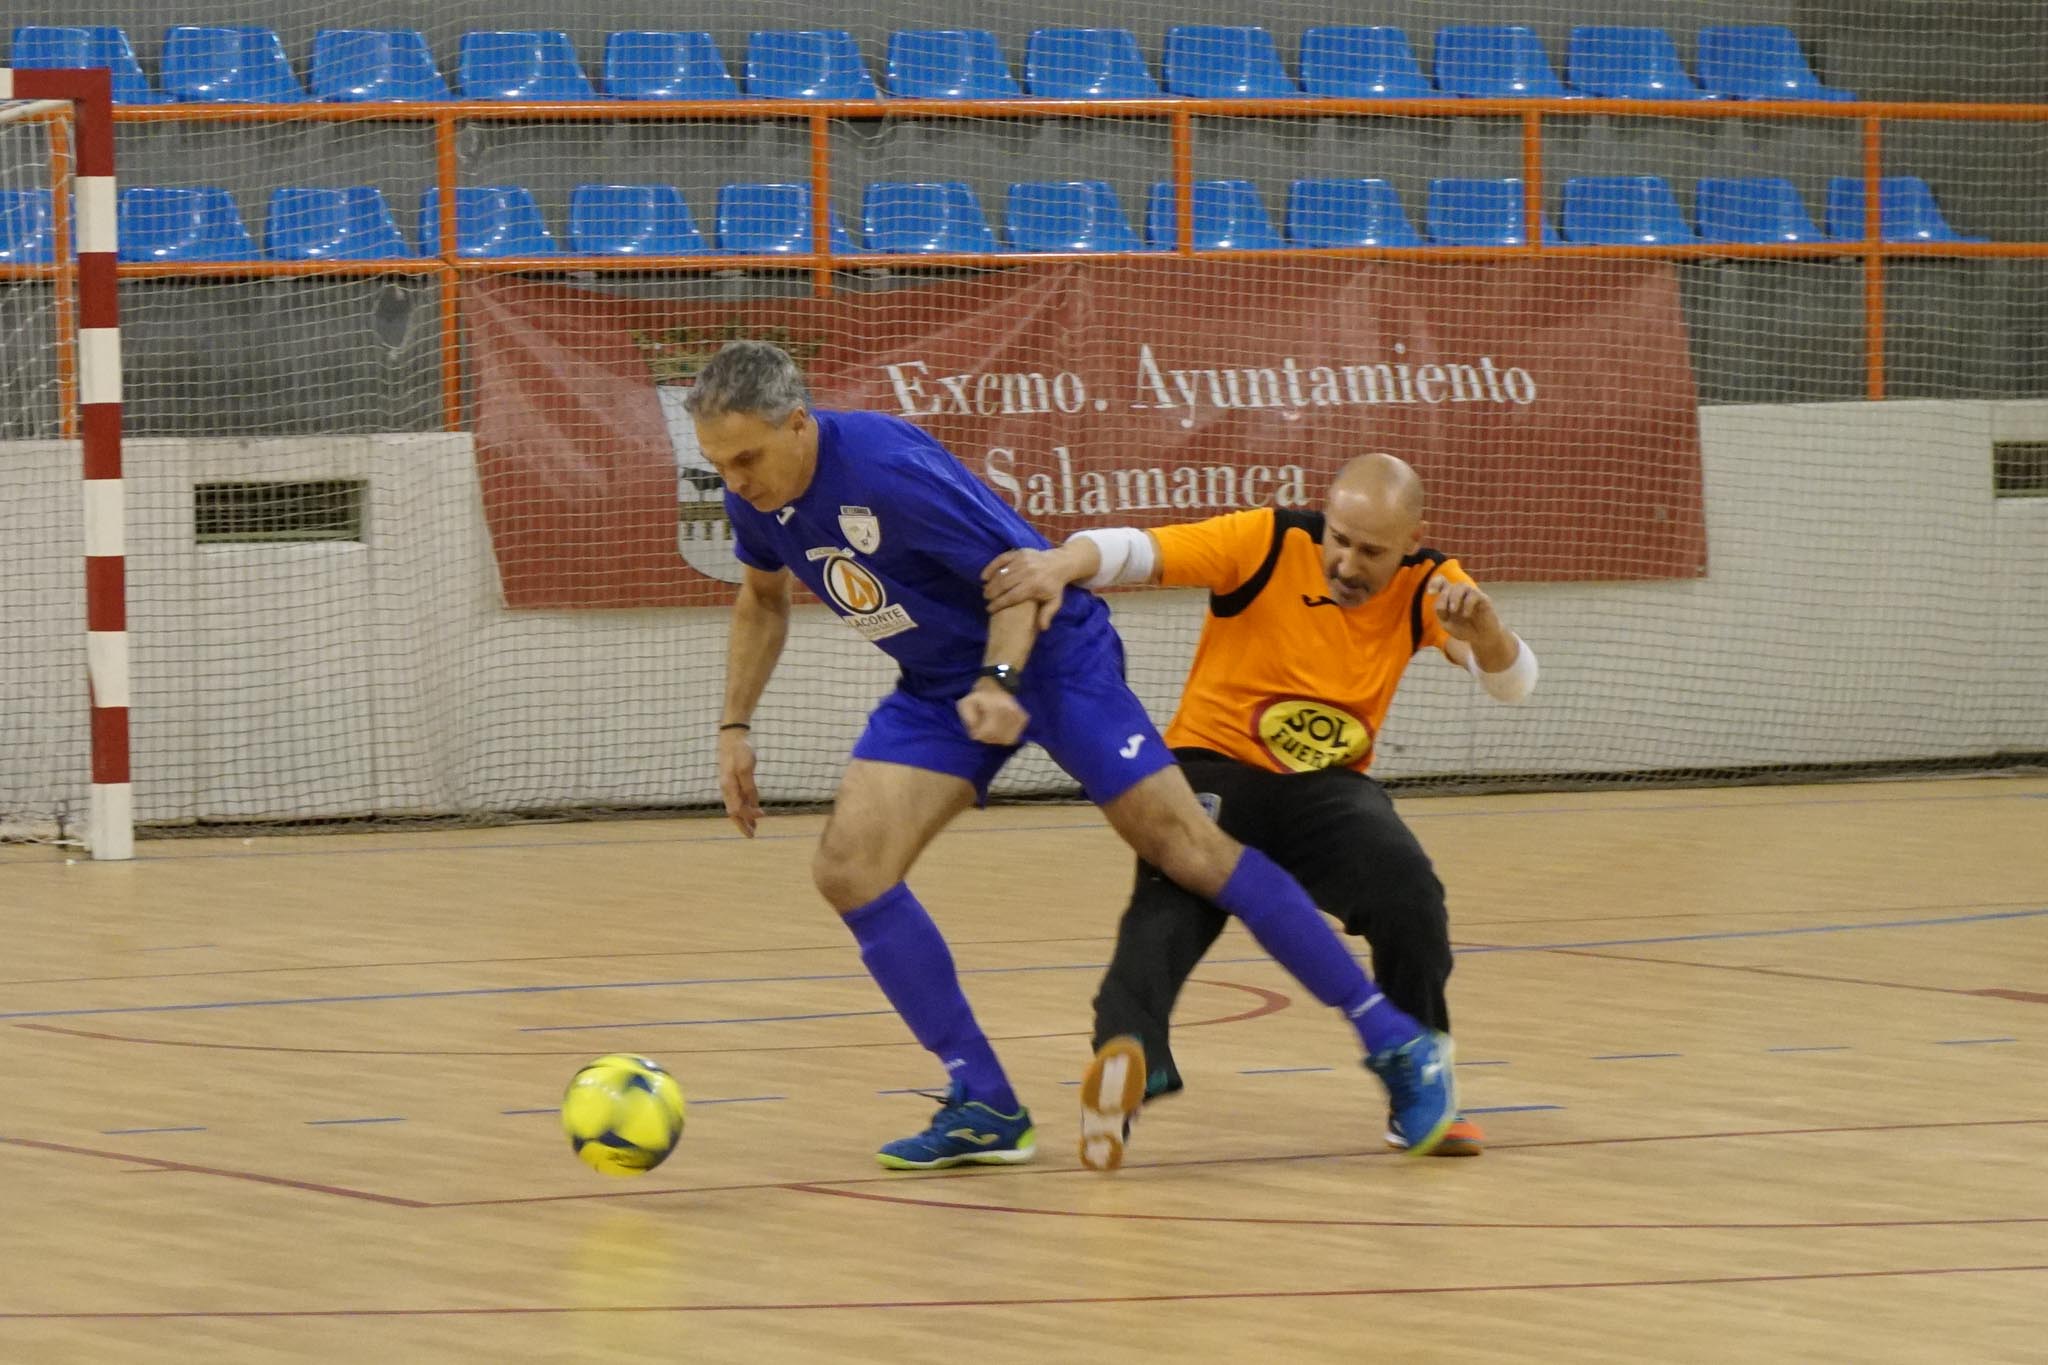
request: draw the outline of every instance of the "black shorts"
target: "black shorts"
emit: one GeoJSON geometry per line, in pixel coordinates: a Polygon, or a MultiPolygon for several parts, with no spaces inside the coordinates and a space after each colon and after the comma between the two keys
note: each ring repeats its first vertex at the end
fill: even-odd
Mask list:
{"type": "Polygon", "coordinates": [[[1384,789],[1368,776],[1350,769],[1329,769],[1297,774],[1273,774],[1205,749],[1186,748],[1175,751],[1190,782],[1221,828],[1238,841],[1261,850],[1298,879],[1320,906],[1343,922],[1347,931],[1377,942],[1392,932],[1403,938],[1443,938],[1444,971],[1448,973],[1448,944],[1443,887],[1421,845],[1399,817],[1384,789]]]}

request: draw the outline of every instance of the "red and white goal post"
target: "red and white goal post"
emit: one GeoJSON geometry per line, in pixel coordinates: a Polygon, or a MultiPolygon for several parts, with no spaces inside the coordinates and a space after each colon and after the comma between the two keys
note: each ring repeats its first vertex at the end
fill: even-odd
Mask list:
{"type": "Polygon", "coordinates": [[[122,376],[118,311],[115,164],[110,72],[103,70],[12,70],[0,66],[0,135],[13,125],[50,123],[45,161],[55,232],[50,262],[12,264],[10,273],[48,276],[57,315],[55,371],[62,381],[62,432],[76,440],[81,452],[87,697],[90,707],[90,787],[83,839],[94,859],[127,859],[133,856],[133,811],[129,741],[130,679],[126,619],[125,524],[122,455],[122,376]]]}

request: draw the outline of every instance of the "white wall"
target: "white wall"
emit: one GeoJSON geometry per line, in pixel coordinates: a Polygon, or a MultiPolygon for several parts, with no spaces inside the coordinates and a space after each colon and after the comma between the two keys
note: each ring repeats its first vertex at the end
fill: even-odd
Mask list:
{"type": "MultiPolygon", "coordinates": [[[[128,445],[137,815],[143,822],[714,801],[713,735],[722,675],[722,611],[510,613],[500,607],[467,437],[433,435],[283,440],[135,440],[128,445]],[[194,546],[190,485],[215,479],[367,478],[371,520],[364,544],[194,546]]],[[[1382,739],[1379,774],[1614,771],[1943,757],[2048,747],[2048,500],[1993,500],[1989,485],[1992,435],[2048,439],[2048,403],[1899,402],[1706,409],[1702,414],[1711,569],[1707,579],[1643,584],[1502,585],[1496,596],[1545,665],[1539,695],[1524,707],[1498,707],[1432,655],[1413,670],[1382,739]]],[[[86,764],[73,449],[54,443],[0,444],[0,566],[8,586],[0,616],[0,822],[82,805],[86,764]]],[[[778,800],[824,797],[871,701],[890,685],[889,663],[818,608],[800,609],[789,652],[757,722],[766,794],[778,800]]],[[[1202,613],[1198,595],[1149,592],[1115,599],[1139,691],[1162,717],[1170,708],[1202,613]]],[[[1061,777],[1036,754],[1013,766],[1005,791],[1057,789],[1061,777]]]]}

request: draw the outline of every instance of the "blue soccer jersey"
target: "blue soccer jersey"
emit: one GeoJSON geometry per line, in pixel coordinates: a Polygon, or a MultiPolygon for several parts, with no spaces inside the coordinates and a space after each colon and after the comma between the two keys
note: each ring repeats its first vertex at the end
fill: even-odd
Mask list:
{"type": "MultiPolygon", "coordinates": [[[[905,689],[924,697],[955,698],[970,687],[985,655],[988,623],[980,576],[987,563],[1011,548],[1048,549],[1048,542],[927,433],[905,420],[878,413],[814,411],[819,430],[816,471],[806,491],[780,510],[763,514],[728,492],[725,501],[739,561],[764,572],[787,568],[849,625],[898,661],[905,689]]],[[[1053,667],[1079,644],[1110,635],[1106,608],[1092,594],[1072,590],[1034,650],[1027,674],[1053,667]]]]}

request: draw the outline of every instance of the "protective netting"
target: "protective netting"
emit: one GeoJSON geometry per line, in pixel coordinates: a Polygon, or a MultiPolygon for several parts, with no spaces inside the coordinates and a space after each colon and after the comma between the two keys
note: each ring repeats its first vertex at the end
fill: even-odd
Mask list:
{"type": "MultiPolygon", "coordinates": [[[[137,814],[144,825],[679,806],[710,801],[731,557],[715,493],[676,400],[723,337],[776,336],[810,366],[820,401],[883,408],[921,421],[1047,533],[1316,502],[1332,468],[1363,449],[1406,455],[1430,482],[1433,542],[1487,581],[1546,664],[1537,701],[1501,709],[1433,660],[1416,665],[1374,768],[1385,778],[1659,776],[1983,759],[2048,751],[2048,502],[2037,497],[2048,413],[2048,105],[2048,18],[2033,4],[1567,2],[1269,6],[1256,29],[1214,4],[1001,4],[974,17],[909,2],[866,16],[790,0],[754,6],[243,4],[29,3],[12,9],[11,64],[116,66],[137,814]]],[[[0,823],[50,830],[82,801],[87,770],[75,446],[69,443],[47,123],[0,124],[0,455],[8,577],[0,674],[0,823]]],[[[890,665],[818,605],[804,606],[757,727],[769,797],[822,800],[890,665]]],[[[1164,592],[1116,599],[1140,694],[1165,718],[1202,619],[1199,598],[1164,592]]],[[[1059,794],[1066,779],[1032,755],[998,791],[1059,794]]]]}

